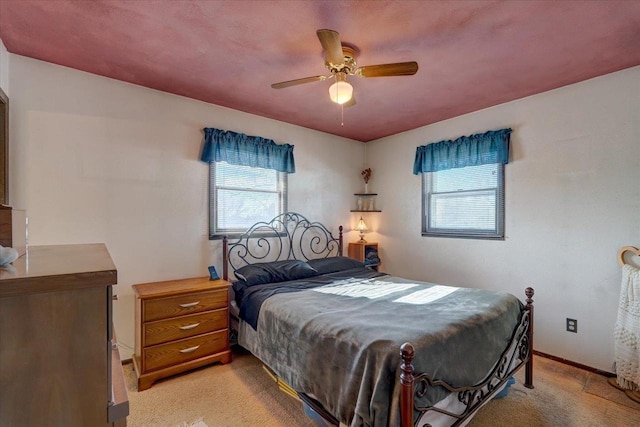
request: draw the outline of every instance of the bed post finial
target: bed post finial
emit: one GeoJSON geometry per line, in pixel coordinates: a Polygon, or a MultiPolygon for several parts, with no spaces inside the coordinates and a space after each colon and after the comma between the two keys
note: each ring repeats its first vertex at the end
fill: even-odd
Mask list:
{"type": "Polygon", "coordinates": [[[228,238],[225,234],[223,237],[223,280],[228,280],[228,256],[227,252],[228,246],[228,238]]]}
{"type": "Polygon", "coordinates": [[[526,310],[528,311],[529,321],[527,336],[529,348],[529,358],[526,364],[525,371],[525,387],[532,389],[534,388],[533,381],[533,344],[534,322],[534,308],[533,303],[534,289],[530,287],[525,288],[526,302],[526,310]]]}
{"type": "Polygon", "coordinates": [[[411,343],[407,342],[400,347],[400,354],[402,359],[400,379],[401,387],[400,403],[401,419],[401,427],[413,427],[414,390],[414,381],[412,360],[413,360],[415,353],[414,347],[411,343]]]}
{"type": "Polygon", "coordinates": [[[341,224],[339,227],[339,245],[338,256],[343,256],[343,227],[341,224]]]}
{"type": "Polygon", "coordinates": [[[527,298],[526,300],[527,304],[527,308],[531,306],[533,302],[532,298],[534,295],[534,289],[531,287],[527,287],[525,290],[525,294],[527,298]]]}

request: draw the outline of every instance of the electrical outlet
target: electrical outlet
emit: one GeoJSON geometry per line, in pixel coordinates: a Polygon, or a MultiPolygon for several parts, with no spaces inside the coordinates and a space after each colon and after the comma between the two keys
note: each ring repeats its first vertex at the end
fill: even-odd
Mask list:
{"type": "Polygon", "coordinates": [[[570,332],[576,333],[578,332],[577,321],[578,320],[574,319],[567,318],[566,321],[566,330],[570,332]]]}

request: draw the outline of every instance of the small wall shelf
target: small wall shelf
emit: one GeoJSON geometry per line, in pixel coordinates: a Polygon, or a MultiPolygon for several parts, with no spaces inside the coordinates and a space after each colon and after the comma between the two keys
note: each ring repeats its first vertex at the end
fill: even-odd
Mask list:
{"type": "Polygon", "coordinates": [[[354,193],[354,196],[358,196],[357,204],[357,208],[349,211],[351,212],[381,212],[381,210],[375,208],[375,197],[379,194],[375,193],[354,193]]]}

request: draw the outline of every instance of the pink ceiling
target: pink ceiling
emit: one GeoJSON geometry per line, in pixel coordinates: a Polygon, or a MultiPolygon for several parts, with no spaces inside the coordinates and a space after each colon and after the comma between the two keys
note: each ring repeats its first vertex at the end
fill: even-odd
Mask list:
{"type": "Polygon", "coordinates": [[[38,59],[357,140],[368,141],[640,64],[640,1],[254,1],[137,1],[0,0],[0,36],[9,52],[38,59]],[[322,27],[339,31],[342,41],[357,46],[359,66],[416,60],[421,68],[413,77],[351,78],[358,105],[344,109],[344,126],[340,125],[340,107],[330,101],[328,93],[329,80],[277,90],[270,88],[271,83],[327,73],[323,65],[322,50],[315,32],[322,27]]]}

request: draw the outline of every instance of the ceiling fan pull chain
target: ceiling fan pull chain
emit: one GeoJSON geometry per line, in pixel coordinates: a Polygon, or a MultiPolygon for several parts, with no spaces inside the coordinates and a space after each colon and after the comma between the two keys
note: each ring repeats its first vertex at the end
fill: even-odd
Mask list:
{"type": "MultiPolygon", "coordinates": [[[[344,103],[342,103],[340,104],[341,110],[341,127],[345,126],[344,125],[344,103]]],[[[339,99],[340,97],[340,87],[338,84],[335,89],[336,89],[336,99],[339,99]]],[[[338,80],[337,74],[334,74],[335,80],[337,84],[338,80]]]]}

